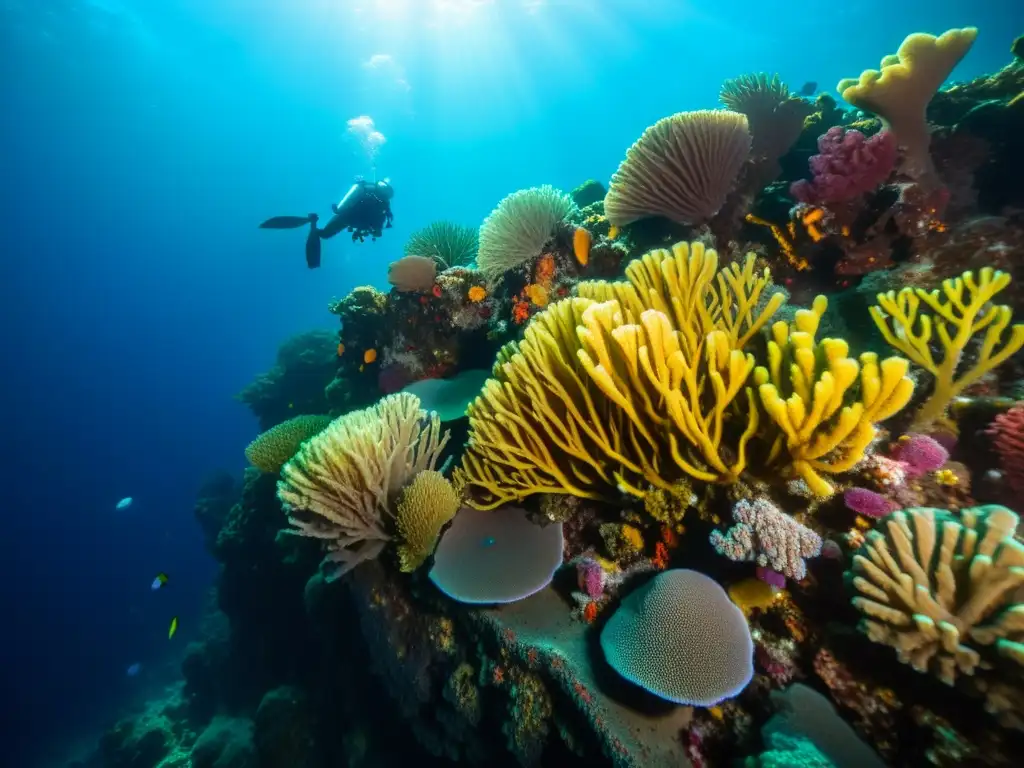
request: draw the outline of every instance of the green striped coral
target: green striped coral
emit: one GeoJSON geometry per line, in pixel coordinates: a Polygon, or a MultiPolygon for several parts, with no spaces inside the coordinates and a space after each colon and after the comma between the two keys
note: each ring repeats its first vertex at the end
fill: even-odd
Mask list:
{"type": "Polygon", "coordinates": [[[316,435],[328,426],[332,420],[331,416],[321,415],[300,415],[287,420],[260,434],[245,448],[245,455],[249,462],[264,472],[272,474],[279,473],[284,464],[296,454],[302,443],[316,435]]]}

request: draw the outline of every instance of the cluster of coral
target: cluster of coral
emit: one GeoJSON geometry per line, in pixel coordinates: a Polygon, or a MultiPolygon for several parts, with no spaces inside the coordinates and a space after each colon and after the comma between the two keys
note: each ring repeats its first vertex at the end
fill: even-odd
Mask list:
{"type": "Polygon", "coordinates": [[[95,764],[120,767],[377,766],[398,764],[682,766],[1017,765],[1024,742],[1024,543],[1014,505],[1024,488],[1023,324],[1017,262],[1024,256],[1024,62],[1018,59],[994,75],[940,89],[978,34],[971,28],[911,36],[880,67],[838,85],[842,100],[796,96],[775,76],[750,74],[724,84],[721,109],[677,113],[652,124],[629,149],[608,187],[590,181],[568,194],[548,186],[512,192],[477,229],[441,221],[417,233],[388,272],[389,293],[362,286],[329,307],[342,320],[338,337],[310,334],[285,345],[275,368],[241,393],[265,429],[248,448],[243,488],[221,478],[203,494],[196,513],[222,569],[209,628],[185,657],[183,682],[141,716],[120,723],[102,739],[95,764]]]}

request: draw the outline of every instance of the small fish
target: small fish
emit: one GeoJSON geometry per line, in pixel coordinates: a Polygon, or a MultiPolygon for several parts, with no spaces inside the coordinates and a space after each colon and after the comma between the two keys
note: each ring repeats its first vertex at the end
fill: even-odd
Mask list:
{"type": "Polygon", "coordinates": [[[342,357],[344,353],[345,349],[345,345],[343,343],[339,343],[337,346],[337,355],[338,357],[342,357]]]}
{"type": "Polygon", "coordinates": [[[817,91],[818,87],[817,83],[814,81],[807,81],[801,88],[799,92],[803,96],[811,96],[817,91]]]}
{"type": "Polygon", "coordinates": [[[153,580],[151,584],[151,589],[155,591],[160,589],[162,586],[166,585],[169,580],[169,578],[166,573],[160,572],[153,580]]]}
{"type": "Polygon", "coordinates": [[[619,233],[619,227],[615,225],[611,225],[608,233],[607,238],[612,240],[616,239],[619,233]]]}
{"type": "Polygon", "coordinates": [[[495,545],[496,541],[494,537],[488,537],[482,540],[482,545],[485,547],[490,547],[495,545]]]}
{"type": "Polygon", "coordinates": [[[363,357],[363,363],[369,365],[376,361],[377,357],[377,353],[376,350],[371,348],[366,350],[363,357]]]}
{"type": "Polygon", "coordinates": [[[126,676],[133,677],[138,675],[141,669],[141,664],[137,662],[127,667],[126,672],[126,676]]]}
{"type": "Polygon", "coordinates": [[[129,496],[122,499],[117,503],[115,508],[118,510],[123,510],[129,508],[133,502],[133,498],[129,496]]]}
{"type": "Polygon", "coordinates": [[[177,630],[178,626],[178,616],[174,616],[171,621],[168,633],[168,639],[172,639],[177,630]]]}

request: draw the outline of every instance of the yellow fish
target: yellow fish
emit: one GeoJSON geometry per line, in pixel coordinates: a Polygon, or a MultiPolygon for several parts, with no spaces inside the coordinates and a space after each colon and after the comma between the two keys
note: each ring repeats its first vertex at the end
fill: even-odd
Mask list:
{"type": "Polygon", "coordinates": [[[613,224],[609,229],[608,238],[614,240],[618,236],[619,232],[619,228],[613,224]]]}
{"type": "Polygon", "coordinates": [[[177,630],[178,626],[178,616],[174,616],[171,621],[168,633],[168,639],[172,639],[177,630]]]}

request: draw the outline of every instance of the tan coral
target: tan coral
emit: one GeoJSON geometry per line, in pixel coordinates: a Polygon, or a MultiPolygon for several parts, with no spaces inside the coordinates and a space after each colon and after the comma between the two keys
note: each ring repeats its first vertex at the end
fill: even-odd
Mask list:
{"type": "Polygon", "coordinates": [[[417,398],[411,394],[399,393],[385,398],[372,407],[347,414],[333,421],[328,428],[303,444],[298,452],[282,469],[277,491],[292,526],[288,533],[324,540],[328,550],[328,560],[337,563],[339,576],[365,560],[377,557],[392,538],[392,506],[402,489],[420,473],[433,468],[448,439],[448,434],[440,435],[440,422],[436,414],[423,412],[417,398]]]}
{"type": "Polygon", "coordinates": [[[388,273],[388,280],[399,292],[412,293],[427,293],[432,290],[437,274],[437,262],[433,259],[425,256],[413,255],[408,255],[391,264],[388,273]]]}
{"type": "Polygon", "coordinates": [[[396,525],[401,542],[397,549],[402,572],[410,572],[417,569],[433,552],[443,526],[451,520],[460,507],[460,497],[452,485],[439,471],[427,470],[419,473],[403,491],[396,505],[396,525]]]}
{"type": "Polygon", "coordinates": [[[945,511],[917,507],[893,513],[883,520],[881,531],[872,531],[854,558],[852,583],[857,594],[852,603],[864,614],[863,627],[870,640],[894,647],[900,660],[920,672],[931,672],[950,686],[962,675],[977,677],[972,686],[986,694],[986,709],[999,715],[1015,697],[1007,695],[1006,684],[1019,691],[1024,685],[1024,603],[1019,602],[1024,578],[1024,544],[1014,538],[1019,516],[1006,508],[995,505],[963,510],[959,519],[945,511]]]}
{"type": "Polygon", "coordinates": [[[646,217],[663,216],[678,223],[695,224],[707,221],[721,208],[750,152],[751,137],[746,116],[726,110],[701,110],[680,113],[664,118],[647,128],[630,149],[612,179],[605,201],[605,214],[611,225],[622,226],[646,217]]]}
{"type": "Polygon", "coordinates": [[[903,42],[895,55],[886,56],[881,63],[881,70],[865,70],[858,79],[843,79],[836,88],[847,102],[858,108],[877,114],[894,134],[906,151],[903,169],[916,178],[935,178],[935,170],[929,154],[930,137],[925,112],[928,104],[938,89],[969,50],[977,35],[978,29],[972,28],[952,29],[938,36],[922,33],[910,34],[903,42]]]}

